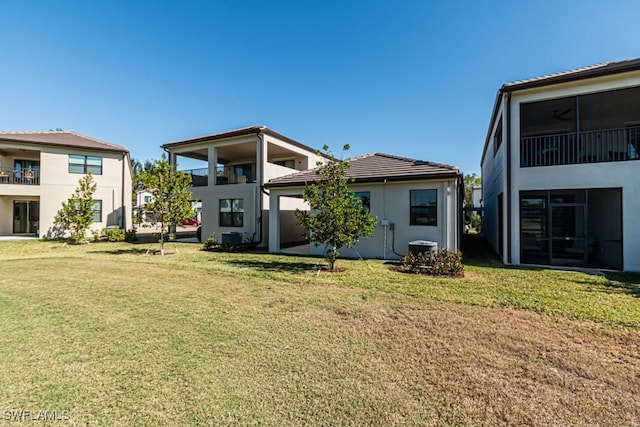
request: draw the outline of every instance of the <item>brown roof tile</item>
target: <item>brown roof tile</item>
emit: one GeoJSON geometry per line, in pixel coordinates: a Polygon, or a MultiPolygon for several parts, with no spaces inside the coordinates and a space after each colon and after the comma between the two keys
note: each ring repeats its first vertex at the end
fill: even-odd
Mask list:
{"type": "MultiPolygon", "coordinates": [[[[381,153],[374,153],[350,159],[351,167],[348,171],[348,176],[356,182],[371,182],[400,181],[451,178],[459,177],[461,173],[457,167],[431,162],[423,161],[381,153]]],[[[300,186],[317,178],[316,168],[288,175],[272,179],[265,186],[270,188],[279,187],[300,186]]]]}
{"type": "Polygon", "coordinates": [[[16,142],[21,142],[44,145],[51,145],[78,148],[83,148],[99,150],[123,152],[128,152],[127,148],[102,141],[70,131],[33,131],[31,132],[0,132],[0,140],[16,142]]]}

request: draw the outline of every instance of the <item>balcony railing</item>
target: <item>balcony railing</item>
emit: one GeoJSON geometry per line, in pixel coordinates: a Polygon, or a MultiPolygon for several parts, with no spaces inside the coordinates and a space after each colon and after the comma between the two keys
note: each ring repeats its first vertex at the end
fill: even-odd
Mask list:
{"type": "Polygon", "coordinates": [[[520,167],[532,167],[606,162],[617,161],[636,160],[640,159],[640,126],[601,130],[526,137],[521,138],[520,153],[520,167]]]}
{"type": "Polygon", "coordinates": [[[217,185],[235,184],[254,183],[255,182],[254,178],[256,173],[256,163],[251,164],[231,165],[221,165],[217,167],[216,182],[217,185]]]}
{"type": "Polygon", "coordinates": [[[39,170],[37,169],[32,170],[18,169],[4,167],[0,167],[0,184],[34,185],[39,185],[40,181],[39,170]]]}
{"type": "MultiPolygon", "coordinates": [[[[238,184],[251,183],[255,182],[254,178],[255,174],[255,164],[249,164],[245,165],[218,166],[216,172],[216,185],[238,184]]],[[[202,168],[181,171],[192,176],[192,186],[195,187],[208,185],[208,168],[202,168]]]]}
{"type": "Polygon", "coordinates": [[[184,173],[191,175],[192,179],[192,187],[204,186],[208,186],[208,168],[200,168],[198,169],[194,169],[181,171],[184,173]]]}

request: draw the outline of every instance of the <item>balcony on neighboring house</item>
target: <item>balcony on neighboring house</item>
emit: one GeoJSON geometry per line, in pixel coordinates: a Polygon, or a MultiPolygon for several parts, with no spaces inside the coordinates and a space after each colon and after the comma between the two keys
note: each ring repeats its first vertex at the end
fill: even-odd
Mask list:
{"type": "Polygon", "coordinates": [[[226,165],[218,165],[216,173],[216,185],[238,184],[253,183],[255,182],[256,168],[256,163],[246,163],[248,164],[226,165]]]}
{"type": "Polygon", "coordinates": [[[16,168],[0,167],[0,184],[32,185],[40,185],[40,180],[39,169],[24,169],[16,168]]]}
{"type": "Polygon", "coordinates": [[[199,168],[197,169],[184,170],[180,172],[191,175],[192,181],[192,187],[208,186],[208,168],[199,168]]]}
{"type": "MultiPolygon", "coordinates": [[[[216,185],[242,184],[251,183],[255,183],[256,167],[256,163],[246,163],[248,164],[226,165],[218,165],[216,169],[216,185]]],[[[208,168],[200,168],[198,169],[185,170],[181,172],[191,175],[193,187],[208,186],[208,168]]]]}
{"type": "Polygon", "coordinates": [[[532,167],[640,160],[640,86],[623,89],[592,93],[520,104],[520,167],[532,167]]]}
{"type": "Polygon", "coordinates": [[[525,137],[521,138],[520,153],[520,167],[531,167],[578,164],[608,162],[617,161],[640,160],[640,126],[632,126],[630,127],[598,130],[525,137]]]}

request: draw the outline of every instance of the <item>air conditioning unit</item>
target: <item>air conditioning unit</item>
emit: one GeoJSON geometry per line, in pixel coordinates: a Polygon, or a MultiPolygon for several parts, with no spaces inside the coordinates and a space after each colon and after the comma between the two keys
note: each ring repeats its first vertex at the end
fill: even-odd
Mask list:
{"type": "Polygon", "coordinates": [[[234,246],[238,245],[242,243],[242,233],[236,232],[224,232],[222,233],[221,234],[221,244],[223,245],[234,246]]]}
{"type": "Polygon", "coordinates": [[[420,240],[416,240],[409,242],[409,251],[414,255],[425,253],[429,253],[431,259],[438,250],[438,246],[437,242],[432,241],[420,240]]]}

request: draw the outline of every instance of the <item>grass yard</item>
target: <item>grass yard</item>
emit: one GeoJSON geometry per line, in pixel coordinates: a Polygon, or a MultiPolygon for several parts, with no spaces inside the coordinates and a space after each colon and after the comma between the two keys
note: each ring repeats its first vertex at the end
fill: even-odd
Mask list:
{"type": "Polygon", "coordinates": [[[64,418],[44,425],[248,425],[640,425],[640,279],[631,275],[592,276],[580,273],[498,267],[489,260],[468,259],[464,279],[442,279],[398,273],[380,261],[338,261],[345,273],[317,273],[318,259],[253,253],[234,254],[201,252],[199,245],[178,244],[179,253],[166,256],[144,255],[150,244],[103,243],[66,247],[54,242],[20,241],[0,243],[0,408],[3,425],[42,425],[38,417],[64,418]]]}

